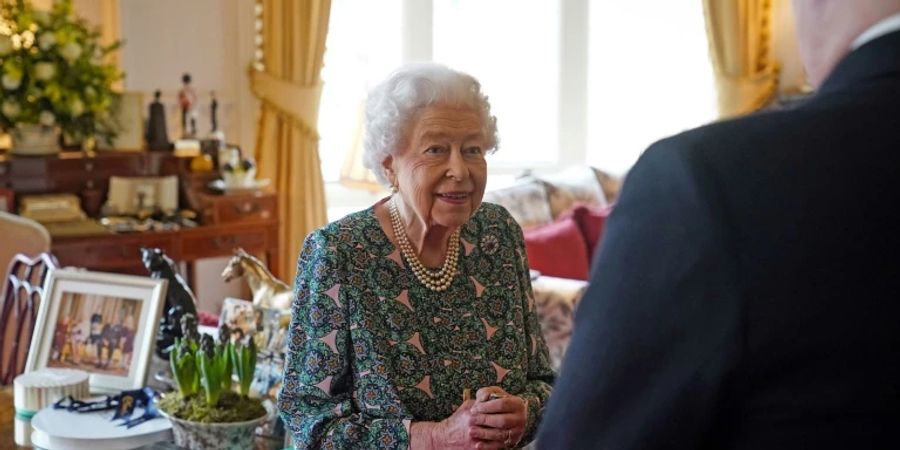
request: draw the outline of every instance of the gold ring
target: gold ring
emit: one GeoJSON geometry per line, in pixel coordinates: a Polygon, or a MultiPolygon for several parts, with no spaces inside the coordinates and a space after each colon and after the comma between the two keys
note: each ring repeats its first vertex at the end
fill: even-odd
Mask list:
{"type": "Polygon", "coordinates": [[[504,441],[504,444],[505,448],[511,448],[512,446],[511,437],[511,433],[509,429],[507,429],[506,432],[506,437],[504,441]]]}

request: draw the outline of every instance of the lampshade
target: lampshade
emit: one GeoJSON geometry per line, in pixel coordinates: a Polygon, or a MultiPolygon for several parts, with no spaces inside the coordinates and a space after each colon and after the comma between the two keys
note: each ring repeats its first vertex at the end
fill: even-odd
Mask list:
{"type": "Polygon", "coordinates": [[[384,189],[372,172],[363,165],[363,153],[364,109],[363,105],[360,105],[357,116],[358,118],[351,142],[340,171],[340,183],[349,188],[366,190],[374,193],[384,189]]]}

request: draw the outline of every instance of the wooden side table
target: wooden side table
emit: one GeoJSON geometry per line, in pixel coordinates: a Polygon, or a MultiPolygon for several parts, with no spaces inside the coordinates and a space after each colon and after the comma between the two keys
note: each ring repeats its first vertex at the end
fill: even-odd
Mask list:
{"type": "Polygon", "coordinates": [[[13,450],[21,448],[15,444],[14,437],[14,420],[15,414],[13,394],[13,385],[0,387],[0,450],[13,450]]]}

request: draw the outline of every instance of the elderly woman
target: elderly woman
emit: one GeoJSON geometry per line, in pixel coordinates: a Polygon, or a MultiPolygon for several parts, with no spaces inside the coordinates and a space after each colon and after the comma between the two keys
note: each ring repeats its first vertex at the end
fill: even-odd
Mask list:
{"type": "Polygon", "coordinates": [[[308,235],[300,255],[287,360],[279,406],[298,448],[425,449],[500,449],[525,445],[531,438],[551,390],[552,372],[535,313],[521,229],[503,207],[481,203],[486,183],[486,154],[497,148],[496,121],[476,79],[437,64],[421,64],[403,67],[369,93],[364,161],[383,183],[390,186],[393,194],[365,210],[349,215],[308,235]]]}

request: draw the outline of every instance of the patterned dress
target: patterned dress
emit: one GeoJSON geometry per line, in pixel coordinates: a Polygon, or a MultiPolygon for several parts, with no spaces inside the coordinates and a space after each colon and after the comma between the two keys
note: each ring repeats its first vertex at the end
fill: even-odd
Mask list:
{"type": "Polygon", "coordinates": [[[279,396],[279,408],[298,449],[328,448],[404,449],[409,447],[409,426],[413,421],[440,421],[450,416],[462,402],[463,389],[471,389],[472,396],[481,387],[496,385],[528,401],[528,422],[521,446],[531,440],[551,388],[553,373],[534,309],[521,229],[504,208],[485,202],[462,229],[459,271],[450,288],[442,293],[430,291],[417,280],[381,228],[372,208],[349,215],[308,235],[299,258],[283,388],[279,396]]]}

